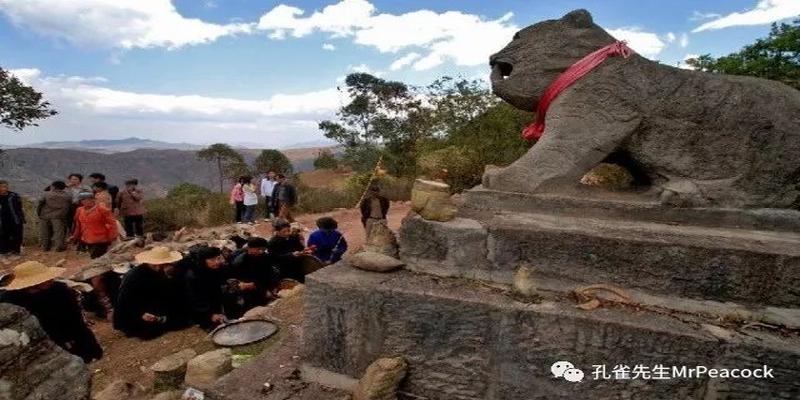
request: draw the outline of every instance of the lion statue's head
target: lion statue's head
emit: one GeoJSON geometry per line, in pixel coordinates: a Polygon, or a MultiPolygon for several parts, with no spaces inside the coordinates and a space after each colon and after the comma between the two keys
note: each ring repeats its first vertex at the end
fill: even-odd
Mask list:
{"type": "Polygon", "coordinates": [[[593,22],[590,12],[583,10],[575,10],[556,20],[547,20],[525,28],[515,34],[512,41],[503,49],[490,57],[490,65],[492,69],[491,80],[494,93],[519,109],[531,111],[535,110],[537,102],[549,84],[555,80],[558,75],[574,63],[590,53],[613,42],[614,38],[593,22]]]}

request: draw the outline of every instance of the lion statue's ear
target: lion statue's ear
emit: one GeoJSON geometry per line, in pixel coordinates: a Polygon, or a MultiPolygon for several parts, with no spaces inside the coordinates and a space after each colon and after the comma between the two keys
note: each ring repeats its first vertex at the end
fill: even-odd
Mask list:
{"type": "Polygon", "coordinates": [[[576,27],[583,28],[587,28],[593,26],[593,20],[591,14],[587,10],[583,9],[579,9],[570,12],[563,17],[562,20],[576,27]]]}

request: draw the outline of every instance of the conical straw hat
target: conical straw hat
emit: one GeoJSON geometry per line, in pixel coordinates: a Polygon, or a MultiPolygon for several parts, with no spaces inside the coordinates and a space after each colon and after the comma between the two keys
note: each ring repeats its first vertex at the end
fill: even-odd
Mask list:
{"type": "Polygon", "coordinates": [[[13,268],[14,277],[10,284],[1,288],[5,290],[18,290],[34,286],[56,278],[60,277],[66,268],[49,267],[42,263],[37,261],[27,261],[13,268]]]}
{"type": "Polygon", "coordinates": [[[136,262],[142,264],[160,265],[173,263],[182,259],[183,257],[181,253],[177,251],[170,251],[169,247],[161,246],[157,246],[150,250],[137,254],[135,257],[136,262]]]}

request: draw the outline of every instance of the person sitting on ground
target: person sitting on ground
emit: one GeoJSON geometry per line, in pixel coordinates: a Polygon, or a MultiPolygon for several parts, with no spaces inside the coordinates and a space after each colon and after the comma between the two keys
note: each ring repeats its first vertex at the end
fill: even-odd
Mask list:
{"type": "Polygon", "coordinates": [[[317,219],[316,224],[319,229],[312,233],[308,239],[307,246],[313,250],[313,255],[326,265],[335,263],[341,260],[343,254],[347,251],[348,247],[347,243],[343,235],[338,229],[338,224],[336,220],[330,217],[324,217],[317,219]]]}
{"type": "Polygon", "coordinates": [[[201,246],[193,250],[174,266],[182,276],[184,283],[185,296],[192,316],[193,322],[204,329],[210,330],[223,323],[227,320],[223,311],[223,289],[226,284],[227,275],[225,261],[221,249],[215,247],[201,246]]]}
{"type": "Polygon", "coordinates": [[[54,246],[56,250],[60,252],[66,249],[67,222],[72,204],[72,197],[70,193],[66,192],[66,184],[62,181],[55,181],[49,186],[49,190],[44,193],[37,206],[37,213],[40,219],[40,244],[43,251],[48,251],[54,246]]]}
{"type": "Polygon", "coordinates": [[[280,282],[280,277],[277,269],[278,257],[267,253],[268,243],[266,239],[259,237],[251,237],[248,241],[244,251],[235,257],[231,265],[229,284],[229,294],[226,303],[226,315],[230,318],[239,318],[248,310],[254,307],[266,305],[272,299],[276,297],[280,282]]]}
{"type": "Polygon", "coordinates": [[[124,275],[119,290],[113,322],[113,327],[129,336],[150,339],[157,337],[169,331],[182,329],[191,325],[190,311],[184,295],[184,280],[172,264],[184,259],[181,254],[162,245],[136,255],[135,260],[139,265],[133,268],[124,275]]]}
{"type": "Polygon", "coordinates": [[[117,205],[120,214],[123,218],[127,238],[144,237],[144,216],[146,212],[143,193],[138,187],[138,179],[131,179],[126,181],[124,190],[119,193],[117,201],[117,205]]]}
{"type": "Polygon", "coordinates": [[[17,193],[10,191],[8,182],[4,180],[0,180],[0,257],[3,261],[12,262],[18,260],[20,257],[24,231],[24,225],[26,222],[25,215],[23,211],[21,198],[17,193]]]}
{"type": "Polygon", "coordinates": [[[370,230],[370,221],[385,220],[387,216],[390,205],[390,203],[388,199],[380,194],[380,189],[376,184],[369,187],[367,195],[364,198],[359,205],[361,213],[361,221],[367,232],[370,230]]]}
{"type": "Polygon", "coordinates": [[[111,195],[108,191],[108,185],[104,182],[97,182],[92,185],[92,190],[95,196],[95,199],[97,203],[112,211],[114,208],[113,203],[113,199],[111,195]]]}
{"type": "Polygon", "coordinates": [[[113,211],[116,207],[117,201],[117,197],[120,190],[117,186],[106,183],[106,177],[104,174],[95,172],[89,175],[89,180],[93,187],[97,183],[104,183],[111,198],[111,205],[109,208],[113,211]]]}
{"type": "Polygon", "coordinates": [[[269,253],[276,258],[279,265],[279,269],[281,278],[293,279],[304,283],[304,276],[302,272],[298,257],[311,251],[306,249],[302,239],[298,234],[292,234],[291,225],[288,221],[278,218],[273,221],[273,235],[269,241],[268,246],[269,253]]]}
{"type": "Polygon", "coordinates": [[[64,283],[55,281],[66,269],[50,267],[36,261],[28,261],[13,268],[14,279],[9,284],[0,288],[4,291],[0,296],[0,302],[8,302],[22,307],[35,316],[42,328],[53,342],[67,351],[81,358],[87,363],[102,357],[103,351],[92,332],[86,324],[78,299],[78,294],[64,283]]]}

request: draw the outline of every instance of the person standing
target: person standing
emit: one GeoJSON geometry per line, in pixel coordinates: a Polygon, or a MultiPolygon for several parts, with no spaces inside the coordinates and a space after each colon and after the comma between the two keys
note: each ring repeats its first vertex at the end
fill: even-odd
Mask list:
{"type": "Polygon", "coordinates": [[[241,223],[244,213],[244,200],[243,181],[243,177],[240,177],[237,182],[232,189],[230,195],[230,204],[234,206],[235,210],[235,219],[234,217],[236,223],[241,223]]]}
{"type": "Polygon", "coordinates": [[[118,197],[117,206],[122,217],[126,233],[128,238],[137,237],[144,237],[144,232],[143,225],[146,212],[143,193],[138,187],[138,179],[131,179],[126,181],[124,190],[119,193],[118,197]]]}
{"type": "Polygon", "coordinates": [[[72,197],[70,193],[66,192],[66,184],[62,181],[55,181],[50,186],[50,190],[45,192],[37,207],[37,213],[40,219],[40,241],[41,247],[44,251],[48,251],[53,247],[59,252],[66,250],[65,242],[67,233],[67,222],[72,204],[72,197]]]}
{"type": "Polygon", "coordinates": [[[74,242],[81,242],[87,245],[90,257],[91,259],[99,258],[107,252],[110,245],[117,237],[118,233],[117,228],[117,222],[112,213],[107,207],[99,204],[91,193],[81,193],[79,196],[81,206],[76,210],[72,240],[74,242]]]}
{"type": "Polygon", "coordinates": [[[260,194],[264,197],[265,203],[265,221],[269,221],[274,215],[275,211],[273,208],[272,194],[276,183],[275,180],[275,171],[268,171],[266,175],[262,180],[260,186],[260,194]]]}
{"type": "Polygon", "coordinates": [[[362,200],[359,206],[361,213],[361,221],[367,232],[370,232],[370,225],[372,221],[385,220],[387,216],[390,205],[390,203],[388,199],[380,194],[380,189],[375,184],[368,189],[367,196],[362,200]]]}
{"type": "Polygon", "coordinates": [[[104,174],[95,172],[89,175],[90,180],[92,185],[101,182],[107,184],[107,190],[111,198],[111,203],[112,207],[109,207],[113,210],[116,205],[117,197],[119,193],[119,189],[117,186],[106,183],[106,177],[104,174]]]}
{"type": "Polygon", "coordinates": [[[110,210],[114,209],[113,203],[113,199],[111,195],[108,191],[108,185],[104,182],[97,182],[92,185],[92,189],[97,203],[98,204],[107,208],[110,210]]]}
{"type": "Polygon", "coordinates": [[[274,188],[273,193],[273,201],[276,206],[278,217],[290,223],[295,221],[292,214],[292,209],[297,202],[297,193],[295,187],[289,182],[284,174],[277,174],[277,183],[274,188]]]}
{"type": "Polygon", "coordinates": [[[91,192],[91,189],[83,185],[83,175],[78,173],[73,173],[68,176],[67,183],[67,191],[72,195],[72,205],[67,221],[68,226],[67,227],[68,232],[72,231],[73,227],[75,212],[79,206],[79,198],[80,193],[91,192]]]}
{"type": "Polygon", "coordinates": [[[243,223],[255,224],[255,214],[258,201],[258,196],[256,192],[256,188],[252,181],[252,177],[242,177],[243,204],[245,208],[243,218],[243,223]]]}
{"type": "Polygon", "coordinates": [[[24,229],[24,225],[26,222],[21,199],[17,193],[10,191],[8,182],[4,180],[0,180],[0,256],[6,261],[14,261],[20,258],[24,229]]]}
{"type": "Polygon", "coordinates": [[[87,363],[102,357],[103,351],[92,332],[86,324],[78,299],[77,293],[61,282],[53,281],[64,273],[64,268],[49,267],[37,261],[28,261],[13,268],[14,278],[9,285],[2,287],[4,292],[0,297],[0,301],[14,304],[24,308],[38,319],[39,324],[53,342],[67,351],[82,358],[87,363]]]}

